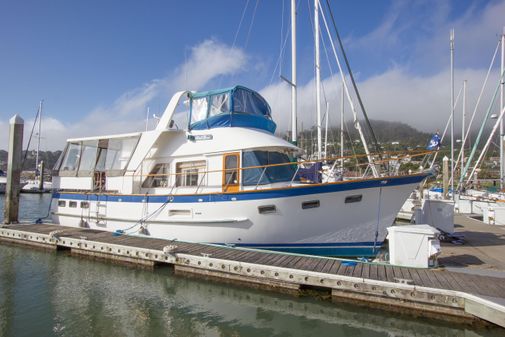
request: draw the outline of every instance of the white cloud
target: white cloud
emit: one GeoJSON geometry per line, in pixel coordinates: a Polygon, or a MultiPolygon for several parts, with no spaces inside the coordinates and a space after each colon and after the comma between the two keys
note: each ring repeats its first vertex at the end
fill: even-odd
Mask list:
{"type": "MultiPolygon", "coordinates": [[[[420,77],[413,76],[401,68],[393,68],[379,75],[371,77],[358,84],[365,107],[371,119],[395,121],[407,123],[425,131],[431,132],[444,127],[450,113],[450,75],[448,69],[431,76],[420,77]]],[[[277,83],[263,89],[261,92],[271,104],[274,118],[280,131],[289,129],[291,121],[290,112],[291,107],[290,94],[290,89],[285,83],[277,83]]],[[[455,95],[457,95],[464,79],[468,80],[467,95],[467,124],[475,106],[485,75],[484,70],[458,69],[455,84],[455,95]]],[[[298,124],[300,129],[302,122],[306,129],[314,126],[316,120],[315,85],[313,80],[305,85],[298,88],[298,124]]],[[[322,81],[330,109],[330,125],[339,125],[340,115],[340,77],[327,78],[322,81]]],[[[481,119],[490,102],[491,96],[498,82],[498,76],[491,76],[485,93],[479,107],[474,126],[480,125],[481,119]]],[[[455,120],[458,126],[461,118],[461,98],[457,107],[455,120]]],[[[346,120],[351,119],[351,111],[347,99],[345,99],[346,120]]],[[[355,96],[352,101],[358,110],[358,117],[362,118],[355,96]]],[[[322,112],[326,111],[324,100],[322,106],[322,112]]]]}
{"type": "MultiPolygon", "coordinates": [[[[43,117],[42,144],[42,150],[53,150],[62,149],[66,139],[70,138],[139,131],[145,128],[145,115],[147,107],[153,100],[158,100],[167,104],[173,93],[182,89],[198,90],[202,88],[210,81],[220,76],[232,75],[242,70],[247,62],[247,57],[243,50],[226,45],[215,40],[209,39],[191,48],[189,59],[170,75],[164,78],[154,79],[137,88],[131,90],[123,94],[108,106],[99,106],[79,121],[67,124],[50,117],[43,117]]],[[[6,149],[8,138],[8,121],[0,121],[0,142],[6,149]]],[[[26,146],[34,119],[25,122],[25,146],[26,146]]]]}
{"type": "Polygon", "coordinates": [[[247,58],[243,50],[235,47],[233,48],[213,40],[207,40],[202,43],[192,48],[191,49],[191,56],[189,60],[178,69],[175,83],[178,88],[189,88],[193,90],[197,90],[202,88],[207,83],[218,75],[232,75],[240,70],[246,64],[247,58]]]}

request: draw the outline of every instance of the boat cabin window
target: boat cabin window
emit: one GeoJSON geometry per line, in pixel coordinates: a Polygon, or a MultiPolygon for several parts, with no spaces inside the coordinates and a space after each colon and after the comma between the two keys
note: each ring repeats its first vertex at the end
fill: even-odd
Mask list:
{"type": "Polygon", "coordinates": [[[244,151],[242,160],[243,164],[242,183],[245,186],[268,184],[278,182],[292,181],[296,171],[297,165],[291,157],[286,153],[278,151],[264,151],[256,150],[254,151],[244,151]],[[263,166],[279,164],[286,164],[288,163],[294,163],[291,165],[285,165],[262,167],[256,167],[259,166],[263,166]]]}
{"type": "Polygon", "coordinates": [[[194,123],[203,120],[207,118],[208,102],[206,97],[205,97],[197,99],[193,99],[191,103],[192,104],[191,109],[191,123],[194,123]]]}
{"type": "Polygon", "coordinates": [[[69,143],[60,169],[60,174],[64,176],[74,176],[79,164],[80,152],[80,143],[76,142],[77,143],[69,143]]]}
{"type": "Polygon", "coordinates": [[[176,185],[177,187],[192,186],[197,186],[205,173],[206,169],[206,162],[203,160],[199,161],[181,162],[176,164],[176,175],[177,173],[176,185]]]}
{"type": "Polygon", "coordinates": [[[82,141],[81,157],[78,174],[78,176],[92,176],[94,168],[96,163],[98,143],[98,140],[92,140],[88,141],[82,141]]]}
{"type": "Polygon", "coordinates": [[[226,113],[230,111],[229,100],[229,94],[225,93],[227,94],[214,95],[210,97],[209,117],[210,117],[224,113],[226,113]]]}
{"type": "Polygon", "coordinates": [[[66,148],[55,167],[55,171],[59,169],[58,175],[63,176],[79,176],[93,176],[93,172],[106,172],[108,176],[119,176],[123,174],[139,140],[140,136],[130,136],[130,137],[88,140],[68,143],[66,148]]]}
{"type": "Polygon", "coordinates": [[[169,164],[164,163],[160,163],[155,165],[149,174],[144,181],[142,185],[143,188],[161,188],[168,187],[169,181],[169,164]]]}
{"type": "Polygon", "coordinates": [[[135,148],[139,138],[138,135],[134,137],[122,138],[115,138],[109,139],[105,164],[107,173],[110,176],[118,175],[122,175],[123,171],[126,167],[135,148]]]}
{"type": "Polygon", "coordinates": [[[64,158],[66,153],[66,148],[65,150],[61,152],[52,170],[52,174],[53,176],[57,176],[61,166],[63,159],[64,158]]]}

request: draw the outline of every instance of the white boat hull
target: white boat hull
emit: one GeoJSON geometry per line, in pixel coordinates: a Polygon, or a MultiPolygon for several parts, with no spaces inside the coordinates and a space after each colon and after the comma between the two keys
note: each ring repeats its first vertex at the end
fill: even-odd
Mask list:
{"type": "Polygon", "coordinates": [[[375,254],[386,236],[386,228],[392,224],[401,206],[415,187],[426,175],[420,175],[366,180],[232,193],[163,196],[157,195],[144,196],[138,195],[104,195],[76,193],[54,193],[52,203],[53,221],[68,226],[76,226],[113,231],[122,230],[129,234],[137,234],[142,225],[151,237],[185,241],[225,244],[311,254],[342,256],[367,256],[375,254]],[[274,211],[261,214],[258,209],[265,206],[276,206],[274,211]],[[319,207],[302,209],[302,203],[309,202],[312,207],[319,201],[319,207]],[[59,206],[59,201],[65,201],[65,206],[59,206]],[[82,201],[86,208],[81,209],[82,201]]]}

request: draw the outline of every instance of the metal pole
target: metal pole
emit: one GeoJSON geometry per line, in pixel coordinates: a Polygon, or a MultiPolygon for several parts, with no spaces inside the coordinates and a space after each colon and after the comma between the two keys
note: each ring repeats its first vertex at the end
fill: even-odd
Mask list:
{"type": "Polygon", "coordinates": [[[291,56],[292,60],[291,91],[291,96],[292,102],[291,106],[292,110],[291,112],[292,114],[291,118],[292,122],[291,131],[291,139],[293,144],[296,144],[297,140],[297,84],[297,80],[296,41],[296,0],[291,0],[291,56]]]}
{"type": "Polygon", "coordinates": [[[448,160],[447,156],[444,156],[443,160],[443,197],[444,199],[448,199],[448,193],[449,177],[449,173],[448,164],[449,158],[448,160]]]}
{"type": "Polygon", "coordinates": [[[454,119],[454,29],[451,29],[450,34],[450,64],[451,72],[450,70],[451,76],[451,106],[450,104],[451,110],[451,180],[452,200],[454,200],[454,181],[453,177],[454,173],[454,119]]]}
{"type": "Polygon", "coordinates": [[[6,193],[4,209],[4,223],[7,224],[18,223],[19,200],[20,184],[20,180],[22,160],[23,133],[24,127],[24,120],[16,114],[9,120],[9,137],[7,179],[6,193]]]}
{"type": "Polygon", "coordinates": [[[327,100],[326,104],[325,123],[325,138],[324,151],[324,155],[326,159],[328,156],[327,150],[328,140],[328,136],[329,118],[329,103],[327,100]]]}
{"type": "Polygon", "coordinates": [[[35,166],[36,174],[39,170],[39,159],[40,143],[41,131],[42,111],[43,101],[42,99],[39,103],[38,123],[38,129],[37,144],[36,157],[35,166]]]}
{"type": "MultiPolygon", "coordinates": [[[[500,122],[500,190],[503,190],[504,186],[504,144],[504,124],[503,119],[500,122]]],[[[505,27],[504,25],[501,40],[501,61],[500,74],[503,74],[505,67],[505,27]]],[[[499,110],[502,110],[504,107],[504,85],[505,81],[502,76],[500,87],[500,106],[499,110]]]]}
{"type": "Polygon", "coordinates": [[[320,49],[319,44],[320,40],[319,13],[319,0],[314,0],[314,20],[315,38],[315,61],[316,83],[316,102],[317,124],[317,158],[321,159],[322,144],[321,125],[321,111],[320,100],[321,102],[320,93],[320,49]]]}
{"type": "Polygon", "coordinates": [[[148,130],[148,126],[150,111],[150,107],[147,107],[146,112],[146,116],[145,129],[146,133],[148,130]]]}
{"type": "Polygon", "coordinates": [[[344,162],[344,112],[344,86],[342,83],[341,92],[341,106],[340,127],[340,154],[341,160],[340,158],[341,170],[343,174],[344,162]]]}

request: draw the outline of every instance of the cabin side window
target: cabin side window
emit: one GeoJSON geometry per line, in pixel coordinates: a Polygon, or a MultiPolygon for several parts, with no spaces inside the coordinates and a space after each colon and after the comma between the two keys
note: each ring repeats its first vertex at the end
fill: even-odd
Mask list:
{"type": "Polygon", "coordinates": [[[78,141],[74,143],[69,143],[60,169],[60,174],[64,176],[74,176],[79,164],[81,145],[78,141]]]}
{"type": "Polygon", "coordinates": [[[255,150],[253,151],[244,151],[242,157],[243,168],[242,179],[242,184],[245,186],[250,186],[280,182],[292,181],[296,172],[297,165],[287,153],[276,151],[265,151],[255,150]]]}
{"type": "Polygon", "coordinates": [[[177,187],[192,186],[198,186],[205,173],[206,167],[206,162],[202,160],[203,161],[180,162],[176,164],[176,176],[177,174],[176,185],[177,187]]]}
{"type": "Polygon", "coordinates": [[[78,174],[80,176],[91,176],[93,172],[97,159],[98,140],[91,140],[82,142],[81,156],[78,174]]]}
{"type": "Polygon", "coordinates": [[[169,164],[163,163],[157,163],[153,168],[149,174],[144,181],[142,185],[143,188],[165,188],[169,186],[169,164]]]}
{"type": "Polygon", "coordinates": [[[139,136],[133,136],[135,137],[119,138],[113,138],[109,139],[108,144],[107,152],[105,160],[105,167],[107,171],[107,176],[117,176],[122,175],[128,163],[139,140],[139,136]]]}

